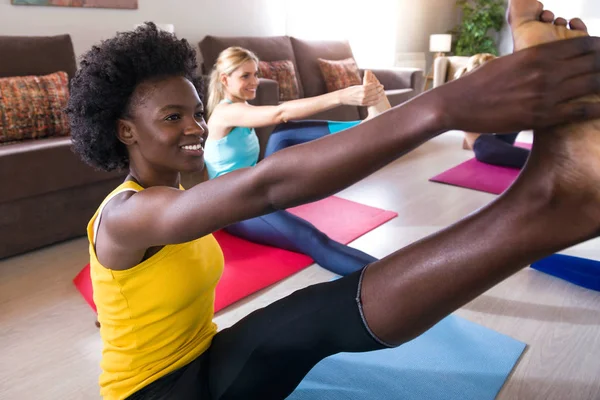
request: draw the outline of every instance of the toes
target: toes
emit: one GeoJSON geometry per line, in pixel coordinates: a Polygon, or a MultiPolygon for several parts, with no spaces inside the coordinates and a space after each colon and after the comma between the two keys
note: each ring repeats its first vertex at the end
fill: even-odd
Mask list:
{"type": "Polygon", "coordinates": [[[565,18],[559,17],[560,18],[556,18],[556,21],[555,19],[554,24],[558,26],[562,26],[567,27],[568,23],[568,22],[565,18]]]}
{"type": "Polygon", "coordinates": [[[508,13],[508,21],[511,26],[516,27],[524,23],[532,21],[539,21],[543,11],[543,4],[536,0],[510,0],[507,15],[508,13]]]}
{"type": "Polygon", "coordinates": [[[541,22],[550,23],[554,22],[555,18],[555,16],[553,12],[548,10],[544,10],[541,14],[540,17],[541,22]]]}
{"type": "Polygon", "coordinates": [[[569,25],[570,29],[580,31],[587,33],[587,27],[585,23],[580,19],[576,18],[569,21],[569,25]]]}

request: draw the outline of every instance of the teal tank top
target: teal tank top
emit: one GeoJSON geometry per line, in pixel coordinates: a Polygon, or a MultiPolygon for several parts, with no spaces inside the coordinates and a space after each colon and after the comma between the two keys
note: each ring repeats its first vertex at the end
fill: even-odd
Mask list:
{"type": "Polygon", "coordinates": [[[206,140],[204,148],[204,157],[209,179],[213,179],[220,176],[241,168],[252,167],[258,162],[260,147],[254,128],[240,127],[234,127],[227,136],[217,140],[206,140]]]}

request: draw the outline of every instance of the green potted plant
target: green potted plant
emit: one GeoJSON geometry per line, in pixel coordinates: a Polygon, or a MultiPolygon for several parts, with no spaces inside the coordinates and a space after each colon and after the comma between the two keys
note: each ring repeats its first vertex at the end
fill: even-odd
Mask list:
{"type": "Polygon", "coordinates": [[[454,54],[458,56],[469,56],[481,53],[490,53],[498,56],[498,51],[496,41],[496,37],[505,22],[506,0],[457,0],[456,5],[462,9],[462,22],[451,32],[454,36],[455,40],[454,45],[454,54]]]}

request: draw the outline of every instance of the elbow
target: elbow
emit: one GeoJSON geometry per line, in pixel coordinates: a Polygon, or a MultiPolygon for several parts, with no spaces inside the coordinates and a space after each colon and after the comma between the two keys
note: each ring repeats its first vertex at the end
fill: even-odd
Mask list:
{"type": "Polygon", "coordinates": [[[272,160],[264,159],[254,167],[253,185],[257,197],[261,198],[261,202],[266,210],[270,212],[282,209],[284,202],[280,195],[281,191],[278,184],[281,180],[278,175],[277,166],[272,164],[272,160]]]}
{"type": "Polygon", "coordinates": [[[276,106],[276,111],[274,117],[273,123],[275,125],[287,122],[289,119],[289,113],[285,104],[286,103],[283,103],[276,106]]]}

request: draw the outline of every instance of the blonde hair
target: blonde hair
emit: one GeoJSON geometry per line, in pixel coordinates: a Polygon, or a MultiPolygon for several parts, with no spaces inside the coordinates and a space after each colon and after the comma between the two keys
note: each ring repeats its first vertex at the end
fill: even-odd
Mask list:
{"type": "Polygon", "coordinates": [[[216,107],[225,97],[224,88],[220,78],[222,74],[231,75],[235,70],[248,61],[253,61],[259,63],[258,57],[251,51],[241,47],[229,47],[220,53],[214,65],[211,73],[208,91],[207,112],[207,118],[208,120],[216,107]]]}
{"type": "Polygon", "coordinates": [[[495,59],[496,57],[495,55],[488,53],[481,53],[470,57],[467,62],[465,67],[458,69],[455,74],[454,79],[458,79],[467,73],[472,71],[489,61],[495,59]]]}

